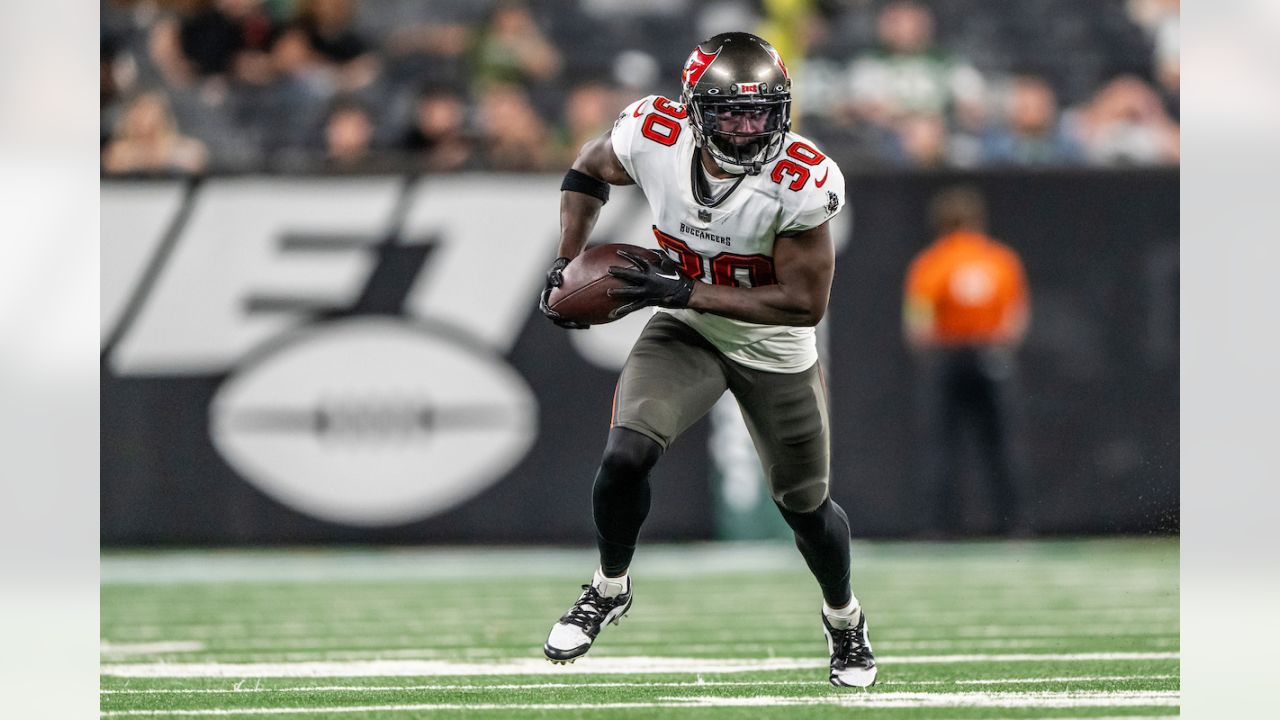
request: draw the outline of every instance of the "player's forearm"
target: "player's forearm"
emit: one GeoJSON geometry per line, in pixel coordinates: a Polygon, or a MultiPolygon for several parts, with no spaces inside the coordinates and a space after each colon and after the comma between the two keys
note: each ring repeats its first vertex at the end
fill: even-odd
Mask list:
{"type": "Polygon", "coordinates": [[[580,254],[587,241],[602,208],[608,197],[608,185],[624,185],[633,183],[614,154],[609,132],[585,144],[574,161],[570,175],[577,178],[566,177],[566,185],[562,185],[560,212],[561,226],[559,256],[572,258],[580,254]]]}
{"type": "Polygon", "coordinates": [[[819,298],[807,293],[790,292],[781,285],[770,285],[757,288],[741,288],[712,285],[699,282],[695,284],[688,308],[748,322],[768,325],[815,326],[824,316],[828,298],[819,298]]]}
{"type": "Polygon", "coordinates": [[[582,251],[597,220],[604,203],[598,199],[579,192],[561,191],[560,220],[561,229],[558,255],[562,257],[574,258],[582,251]]]}

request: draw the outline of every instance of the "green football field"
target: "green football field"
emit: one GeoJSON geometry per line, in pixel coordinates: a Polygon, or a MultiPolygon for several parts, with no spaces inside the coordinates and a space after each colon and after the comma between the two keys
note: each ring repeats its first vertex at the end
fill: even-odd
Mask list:
{"type": "Polygon", "coordinates": [[[817,590],[796,549],[784,544],[642,546],[632,570],[636,603],[621,624],[607,628],[588,657],[565,667],[543,661],[540,647],[552,623],[574,600],[594,567],[593,551],[486,549],[107,552],[102,559],[101,630],[101,708],[103,717],[436,718],[1016,718],[1165,717],[1179,714],[1178,544],[1175,538],[948,544],[854,543],[854,587],[866,610],[880,666],[879,683],[868,691],[828,686],[817,590]]]}

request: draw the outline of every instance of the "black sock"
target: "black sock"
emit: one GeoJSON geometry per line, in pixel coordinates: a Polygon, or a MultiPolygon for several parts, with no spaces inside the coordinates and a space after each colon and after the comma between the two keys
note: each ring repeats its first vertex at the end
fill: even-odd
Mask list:
{"type": "Polygon", "coordinates": [[[602,571],[607,577],[617,577],[625,573],[633,557],[638,534],[650,508],[650,492],[648,474],[663,452],[660,445],[646,436],[624,428],[614,428],[610,433],[606,447],[593,487],[593,511],[602,571]]]}
{"type": "Polygon", "coordinates": [[[847,515],[829,496],[817,509],[806,513],[794,512],[779,506],[782,515],[795,534],[795,543],[820,586],[825,602],[832,608],[845,607],[852,599],[850,562],[850,531],[847,515]]]}

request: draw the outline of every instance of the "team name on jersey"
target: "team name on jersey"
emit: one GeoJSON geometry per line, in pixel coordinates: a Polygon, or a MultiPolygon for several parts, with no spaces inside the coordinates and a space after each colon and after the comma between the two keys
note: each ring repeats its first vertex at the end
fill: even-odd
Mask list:
{"type": "Polygon", "coordinates": [[[680,222],[680,232],[697,238],[714,242],[728,246],[732,245],[732,238],[728,236],[722,236],[711,233],[705,230],[690,226],[683,222],[680,222]]]}

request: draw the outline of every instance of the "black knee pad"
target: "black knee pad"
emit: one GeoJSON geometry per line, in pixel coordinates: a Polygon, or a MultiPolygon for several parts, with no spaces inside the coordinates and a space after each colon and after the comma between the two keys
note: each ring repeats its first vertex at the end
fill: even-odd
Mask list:
{"type": "Polygon", "coordinates": [[[623,477],[645,477],[664,452],[658,443],[644,435],[626,428],[616,427],[610,431],[601,463],[601,469],[610,476],[623,477]]]}
{"type": "Polygon", "coordinates": [[[803,536],[812,536],[816,534],[833,533],[841,534],[847,538],[849,531],[848,515],[829,496],[825,496],[817,507],[806,511],[799,512],[788,509],[780,503],[775,502],[788,526],[803,536]]]}
{"type": "Polygon", "coordinates": [[[795,513],[805,513],[815,511],[827,499],[829,486],[826,461],[825,459],[812,463],[798,463],[786,465],[777,465],[770,469],[770,486],[774,502],[782,509],[795,513]]]}

